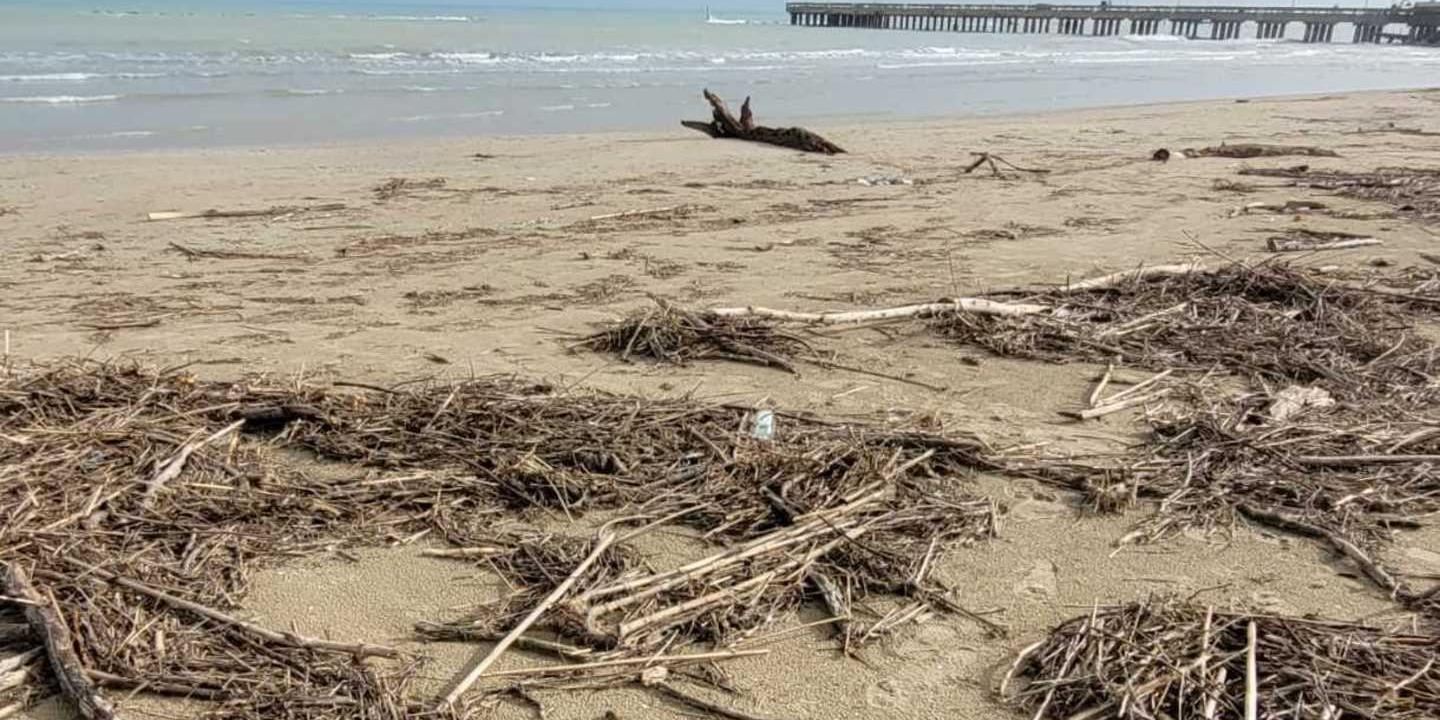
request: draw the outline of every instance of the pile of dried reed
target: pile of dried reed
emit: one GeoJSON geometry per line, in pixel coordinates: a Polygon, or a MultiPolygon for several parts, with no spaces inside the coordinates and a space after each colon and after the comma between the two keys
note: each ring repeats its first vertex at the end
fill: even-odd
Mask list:
{"type": "Polygon", "coordinates": [[[1429,221],[1440,219],[1440,169],[1396,167],[1381,167],[1372,172],[1362,173],[1333,170],[1314,170],[1304,165],[1290,168],[1247,168],[1240,171],[1241,175],[1288,178],[1294,180],[1294,186],[1332,191],[1343,196],[1387,203],[1395,207],[1397,212],[1429,221]]]}
{"type": "Polygon", "coordinates": [[[718,359],[780,368],[793,373],[796,356],[813,354],[802,338],[777,330],[773,323],[756,318],[718,316],[680,308],[657,298],[655,306],[606,327],[584,339],[580,345],[593,351],[614,353],[624,360],[640,357],[667,363],[683,364],[693,360],[718,359]]]}
{"type": "Polygon", "coordinates": [[[1288,720],[1294,718],[1372,718],[1376,720],[1418,720],[1440,716],[1440,675],[1433,672],[1440,653],[1440,636],[1398,634],[1354,623],[1224,611],[1165,599],[1094,611],[1061,624],[1048,637],[1023,651],[1005,678],[1000,691],[1007,701],[1030,712],[1036,720],[1195,718],[1248,718],[1256,720],[1288,720]]]}
{"type": "MultiPolygon", "coordinates": [[[[436,708],[409,693],[415,663],[393,648],[312,638],[243,621],[235,615],[254,569],[343,543],[370,544],[429,532],[459,547],[451,553],[485,561],[513,583],[518,594],[501,606],[428,630],[474,636],[499,633],[528,612],[577,652],[625,662],[702,643],[715,648],[752,636],[810,600],[830,607],[849,644],[880,638],[929,612],[964,612],[928,574],[944,551],[994,534],[996,507],[965,492],[958,474],[994,466],[982,441],[966,435],[938,436],[785,415],[773,440],[750,437],[755,414],[747,408],[560,391],[507,378],[357,392],[259,382],[205,383],[181,373],[73,362],[0,373],[0,551],[8,586],[0,610],[36,609],[23,625],[0,615],[6,646],[31,679],[44,678],[47,658],[63,692],[81,708],[108,708],[104,685],[213,700],[227,717],[410,717],[436,708]],[[684,576],[647,571],[619,537],[613,545],[501,532],[495,520],[516,506],[562,509],[569,514],[624,507],[641,532],[664,523],[691,526],[718,547],[684,576]],[[307,471],[286,454],[296,449],[398,473],[377,477],[307,471]],[[563,601],[547,607],[542,599],[561,590],[563,601]]],[[[16,682],[20,692],[34,694],[37,684],[16,682]]],[[[637,679],[633,665],[617,681],[637,679]]]]}
{"type": "Polygon", "coordinates": [[[1029,296],[1029,301],[1052,306],[1052,313],[1009,316],[951,312],[934,319],[930,327],[944,336],[1003,355],[1062,362],[1068,360],[1115,361],[1156,370],[1227,371],[1268,383],[1318,383],[1338,395],[1419,395],[1430,400],[1435,393],[1429,379],[1440,367],[1440,352],[1409,330],[1414,324],[1403,298],[1336,281],[1314,272],[1275,262],[1250,266],[1235,263],[1211,270],[1158,274],[1140,274],[1098,287],[1060,288],[1029,296]]]}
{"type": "MultiPolygon", "coordinates": [[[[1127,507],[1141,497],[1158,502],[1157,511],[1126,539],[1156,541],[1186,528],[1229,527],[1241,519],[1317,539],[1348,559],[1385,594],[1437,621],[1435,591],[1416,591],[1385,567],[1377,554],[1395,529],[1416,527],[1440,510],[1440,350],[1416,328],[1417,316],[1434,311],[1423,284],[1401,290],[1346,281],[1276,262],[1250,266],[1236,263],[1212,271],[1137,273],[1119,280],[1044,291],[1028,299],[1052,307],[1049,313],[1009,316],[950,313],[932,320],[932,327],[950,337],[1003,354],[1060,361],[1074,358],[1146,367],[1161,374],[1129,391],[1128,399],[1079,414],[1084,418],[1166,397],[1164,408],[1147,413],[1148,438],[1138,447],[1087,465],[1068,459],[1013,464],[1084,492],[1099,511],[1127,507]],[[1250,381],[1247,391],[1216,379],[1216,372],[1250,381]]],[[[1111,375],[1107,372],[1094,393],[1097,397],[1111,375]]]]}

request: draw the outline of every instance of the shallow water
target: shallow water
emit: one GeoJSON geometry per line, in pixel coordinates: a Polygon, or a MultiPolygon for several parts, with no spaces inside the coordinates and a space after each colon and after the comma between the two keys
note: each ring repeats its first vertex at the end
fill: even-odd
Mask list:
{"type": "Polygon", "coordinates": [[[759,119],[772,123],[989,113],[1222,97],[1412,87],[1435,82],[1439,49],[1265,41],[1187,41],[1167,36],[1103,38],[861,30],[791,27],[779,1],[720,8],[708,22],[703,9],[673,7],[577,10],[408,2],[156,2],[101,8],[66,1],[0,1],[0,151],[40,151],[226,145],[266,145],[429,134],[542,133],[673,127],[679,118],[707,116],[697,92],[706,86],[734,99],[753,93],[759,119]]]}

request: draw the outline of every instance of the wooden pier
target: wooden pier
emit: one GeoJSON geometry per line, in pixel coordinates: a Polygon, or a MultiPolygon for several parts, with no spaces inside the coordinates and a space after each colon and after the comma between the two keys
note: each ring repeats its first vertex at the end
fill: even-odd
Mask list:
{"type": "Polygon", "coordinates": [[[1310,43],[1332,43],[1338,25],[1351,27],[1353,43],[1399,42],[1407,44],[1440,45],[1440,2],[1415,3],[1409,6],[1362,8],[1115,5],[1054,5],[846,3],[793,2],[786,5],[793,26],[951,32],[1051,34],[1100,36],[1169,34],[1194,39],[1230,40],[1248,36],[1260,39],[1285,39],[1292,24],[1304,27],[1297,39],[1310,43]]]}

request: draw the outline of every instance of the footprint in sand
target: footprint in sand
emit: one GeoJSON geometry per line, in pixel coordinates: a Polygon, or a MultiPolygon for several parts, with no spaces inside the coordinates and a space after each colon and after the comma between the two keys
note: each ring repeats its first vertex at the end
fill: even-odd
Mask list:
{"type": "Polygon", "coordinates": [[[1409,547],[1404,550],[1404,554],[1410,559],[1420,564],[1425,566],[1432,571],[1440,571],[1440,553],[1416,547],[1409,547]]]}
{"type": "Polygon", "coordinates": [[[867,706],[877,709],[894,710],[909,706],[909,700],[906,692],[896,682],[889,680],[882,680],[867,686],[865,693],[867,706]]]}
{"type": "Polygon", "coordinates": [[[1046,560],[1040,560],[1035,563],[1015,589],[1016,594],[1029,595],[1037,599],[1052,599],[1057,593],[1057,576],[1058,568],[1053,562],[1046,560]]]}
{"type": "Polygon", "coordinates": [[[1019,502],[1011,507],[1008,515],[1011,519],[1022,522],[1044,520],[1050,520],[1065,517],[1067,513],[1067,508],[1063,503],[1040,499],[1027,499],[1019,502]]]}
{"type": "Polygon", "coordinates": [[[1261,589],[1250,594],[1250,603],[1255,609],[1270,613],[1284,613],[1290,610],[1288,603],[1277,593],[1261,589]]]}

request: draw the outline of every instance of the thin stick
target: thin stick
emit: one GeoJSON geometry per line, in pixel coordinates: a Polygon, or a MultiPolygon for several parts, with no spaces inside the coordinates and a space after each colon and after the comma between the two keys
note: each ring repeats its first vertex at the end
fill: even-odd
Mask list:
{"type": "Polygon", "coordinates": [[[855,323],[896,318],[919,317],[944,312],[960,312],[1009,316],[1019,316],[1037,314],[1049,310],[1048,306],[1018,303],[1012,304],[998,302],[981,298],[960,298],[941,302],[913,305],[877,310],[828,313],[809,313],[783,310],[754,306],[711,309],[709,314],[725,317],[745,316],[762,317],[778,320],[829,325],[855,323]]]}
{"type": "Polygon", "coordinates": [[[676,205],[642,210],[634,210],[591,216],[587,221],[592,222],[612,219],[636,217],[641,217],[649,215],[661,214],[674,211],[680,209],[685,206],[676,205]]]}
{"type": "Polygon", "coordinates": [[[1257,623],[1252,619],[1248,624],[1247,631],[1245,720],[1258,720],[1258,670],[1257,647],[1257,623]]]}
{"type": "Polygon", "coordinates": [[[1003,700],[1009,700],[1007,693],[1010,684],[1021,669],[1028,661],[1031,654],[1045,644],[1046,640],[1042,639],[1024,648],[1018,653],[1002,678],[998,688],[998,695],[1003,700]]]}
{"type": "Polygon", "coordinates": [[[947,392],[948,388],[896,375],[843,364],[811,355],[802,359],[829,369],[835,369],[908,384],[938,392],[947,392]]]}
{"type": "Polygon", "coordinates": [[[137,581],[88,564],[70,557],[62,557],[64,561],[112,583],[155,599],[177,608],[191,612],[250,633],[266,641],[290,647],[322,650],[353,655],[357,657],[373,656],[393,658],[401,656],[400,651],[392,647],[360,643],[345,643],[308,637],[291,632],[278,632],[248,621],[242,620],[200,604],[180,598],[137,581]]]}
{"type": "Polygon", "coordinates": [[[578,565],[572,573],[543,600],[519,623],[442,699],[436,712],[442,712],[451,707],[517,639],[521,635],[543,615],[546,610],[564,596],[578,580],[615,540],[615,536],[608,527],[603,527],[597,535],[595,544],[589,555],[578,565]]]}
{"type": "Polygon", "coordinates": [[[1101,404],[1108,405],[1121,401],[1126,398],[1134,395],[1146,389],[1173,374],[1173,370],[1167,370],[1162,372],[1113,395],[1103,400],[1101,404]]]}
{"type": "MultiPolygon", "coordinates": [[[[441,640],[458,640],[498,642],[504,638],[502,634],[481,629],[422,621],[415,624],[415,630],[426,637],[441,640]]],[[[522,634],[517,638],[515,645],[518,649],[557,656],[571,660],[582,661],[595,655],[595,650],[522,634]]]]}
{"type": "MultiPolygon", "coordinates": [[[[1198,668],[1200,679],[1200,688],[1205,689],[1205,682],[1209,679],[1208,664],[1210,653],[1210,647],[1214,610],[1213,606],[1207,606],[1202,632],[1201,656],[1198,661],[1198,668]]],[[[1217,694],[1207,691],[1203,706],[1203,713],[1205,720],[1214,720],[1217,701],[1217,694]]]]}
{"type": "Polygon", "coordinates": [[[1318,467],[1347,467],[1371,465],[1383,465],[1417,463],[1440,463],[1440,455],[1425,455],[1364,455],[1342,456],[1297,456],[1294,461],[1299,465],[1318,467]]]}
{"type": "Polygon", "coordinates": [[[667,683],[660,682],[649,687],[666,696],[689,706],[735,720],[770,720],[766,716],[754,714],[710,702],[681,691],[667,683]]]}
{"type": "Polygon", "coordinates": [[[148,483],[141,503],[142,507],[148,509],[152,507],[160,490],[170,481],[179,475],[191,455],[197,450],[212,442],[219,440],[245,424],[246,420],[242,419],[234,422],[209,436],[203,439],[185,444],[148,483]]]}
{"type": "Polygon", "coordinates": [[[1295,518],[1280,512],[1265,510],[1247,503],[1242,503],[1238,507],[1242,513],[1256,520],[1287,530],[1309,536],[1326,539],[1335,549],[1360,567],[1366,576],[1392,596],[1409,596],[1409,590],[1401,585],[1385,570],[1381,567],[1356,545],[1335,532],[1295,518]]]}
{"type": "Polygon", "coordinates": [[[1110,382],[1114,371],[1114,363],[1109,363],[1105,372],[1091,392],[1087,401],[1089,407],[1093,408],[1097,406],[1097,401],[1110,382]]]}
{"type": "Polygon", "coordinates": [[[590,662],[516,669],[489,673],[487,678],[554,674],[633,665],[662,665],[725,660],[769,654],[770,649],[753,649],[668,656],[649,656],[590,662]]]}
{"type": "Polygon", "coordinates": [[[1171,392],[1171,388],[1163,388],[1152,393],[1128,398],[1119,402],[1100,406],[1079,412],[1067,411],[1060,411],[1061,415],[1081,420],[1090,420],[1111,414],[1167,396],[1171,392]]]}
{"type": "Polygon", "coordinates": [[[12,562],[6,564],[5,591],[7,595],[24,600],[24,614],[34,633],[43,640],[51,666],[63,693],[75,706],[80,715],[89,720],[113,720],[116,716],[113,708],[87,676],[69,630],[52,598],[42,594],[35,588],[19,564],[12,562]]]}
{"type": "Polygon", "coordinates": [[[435,548],[422,550],[420,555],[428,557],[455,559],[483,558],[503,554],[507,551],[497,547],[467,547],[463,548],[435,548]]]}

